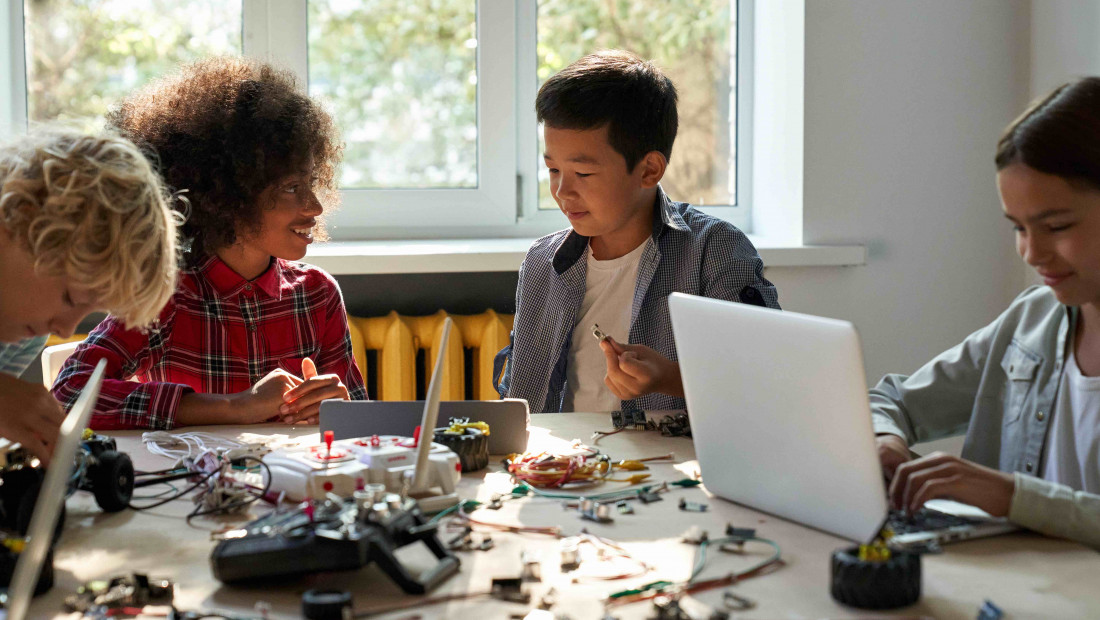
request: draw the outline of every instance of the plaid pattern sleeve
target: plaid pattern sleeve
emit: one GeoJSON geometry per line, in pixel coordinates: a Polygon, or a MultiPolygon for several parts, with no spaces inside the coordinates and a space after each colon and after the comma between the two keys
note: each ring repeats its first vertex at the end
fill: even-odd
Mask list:
{"type": "Polygon", "coordinates": [[[25,371],[43,349],[47,340],[47,335],[33,338],[29,338],[13,343],[0,343],[0,373],[7,374],[18,378],[25,371]]]}
{"type": "Polygon", "coordinates": [[[180,400],[188,393],[234,394],[245,390],[276,368],[300,376],[302,360],[309,356],[317,363],[319,372],[339,374],[353,397],[365,397],[362,376],[350,353],[350,343],[341,295],[332,277],[316,267],[274,259],[266,273],[251,282],[240,277],[216,257],[208,257],[181,273],[181,282],[157,328],[145,333],[125,329],[110,317],[98,326],[62,369],[52,391],[64,405],[71,406],[99,358],[108,359],[107,377],[90,424],[95,429],[173,428],[180,400]]]}
{"type": "Polygon", "coordinates": [[[107,359],[105,377],[89,426],[101,430],[140,428],[171,429],[175,413],[182,396],[194,390],[186,385],[160,382],[152,383],[138,383],[128,379],[148,372],[164,349],[159,344],[170,337],[176,307],[173,299],[160,315],[157,325],[147,333],[128,329],[110,315],[100,323],[78,347],[62,366],[52,390],[55,397],[68,409],[75,403],[99,360],[107,359]]]}
{"type": "MultiPolygon", "coordinates": [[[[672,291],[779,308],[777,290],[763,275],[763,263],[750,240],[732,224],[702,213],[685,203],[673,202],[659,189],[652,234],[641,257],[632,305],[629,343],[649,346],[674,362],[677,358],[667,300],[672,291]]],[[[502,396],[527,399],[533,412],[560,412],[566,388],[566,366],[572,334],[585,292],[586,262],[582,259],[589,239],[567,229],[535,241],[521,266],[522,286],[517,292],[517,308],[510,346],[498,353],[497,366],[508,363],[498,387],[502,396]]],[[[653,393],[620,404],[624,412],[686,408],[684,399],[653,393]]],[[[603,376],[590,379],[602,382],[603,376]]]]}

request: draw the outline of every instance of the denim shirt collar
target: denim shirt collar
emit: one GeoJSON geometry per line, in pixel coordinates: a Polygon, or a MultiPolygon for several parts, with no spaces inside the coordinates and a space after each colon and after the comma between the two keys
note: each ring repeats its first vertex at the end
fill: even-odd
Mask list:
{"type": "MultiPolygon", "coordinates": [[[[672,229],[681,232],[688,232],[689,228],[682,215],[660,185],[658,185],[655,201],[655,210],[658,217],[653,218],[652,237],[655,243],[662,237],[666,230],[672,229]]],[[[573,267],[584,254],[589,242],[589,237],[581,235],[572,229],[565,237],[555,253],[553,260],[553,268],[558,275],[562,276],[573,267]]]]}

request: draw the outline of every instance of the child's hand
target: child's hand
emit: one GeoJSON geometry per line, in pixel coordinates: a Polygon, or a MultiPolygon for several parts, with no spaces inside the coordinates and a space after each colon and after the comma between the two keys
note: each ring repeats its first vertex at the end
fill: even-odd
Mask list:
{"type": "Polygon", "coordinates": [[[1008,516],[1015,489],[1014,475],[987,467],[947,454],[936,452],[924,457],[904,463],[897,467],[889,491],[891,505],[896,509],[916,511],[927,501],[933,499],[950,499],[978,507],[995,517],[1008,516]]]}
{"type": "Polygon", "coordinates": [[[314,424],[318,422],[319,409],[321,401],[328,399],[350,400],[349,392],[337,374],[318,375],[315,363],[308,357],[302,361],[302,374],[304,381],[285,393],[279,413],[284,423],[291,424],[299,423],[314,424]]]}
{"type": "Polygon", "coordinates": [[[886,480],[892,480],[896,470],[900,465],[910,460],[910,452],[907,443],[899,436],[892,434],[881,434],[876,437],[877,450],[886,480]]]}
{"type": "Polygon", "coordinates": [[[60,426],[66,415],[60,404],[43,385],[26,382],[5,374],[0,374],[0,401],[3,410],[0,414],[0,436],[14,442],[18,442],[29,452],[47,465],[54,449],[60,426]]]}
{"type": "Polygon", "coordinates": [[[233,396],[233,406],[239,411],[237,423],[242,424],[256,424],[260,422],[265,422],[279,415],[279,408],[283,403],[283,395],[297,386],[302,384],[302,380],[281,368],[277,368],[266,374],[250,388],[233,396]]]}
{"type": "Polygon", "coordinates": [[[678,365],[651,348],[643,345],[619,344],[610,336],[599,343],[606,357],[607,373],[604,380],[609,389],[620,399],[629,400],[654,392],[674,396],[683,397],[683,389],[678,365]]]}

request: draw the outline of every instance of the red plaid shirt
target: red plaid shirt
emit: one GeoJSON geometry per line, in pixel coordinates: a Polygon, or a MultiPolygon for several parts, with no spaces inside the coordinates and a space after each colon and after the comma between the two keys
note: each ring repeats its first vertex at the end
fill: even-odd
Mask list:
{"type": "Polygon", "coordinates": [[[194,267],[182,270],[178,289],[160,315],[158,324],[146,333],[126,329],[111,316],[96,327],[63,366],[54,385],[52,394],[69,409],[74,403],[99,359],[107,359],[107,373],[89,426],[96,429],[172,429],[181,397],[190,392],[228,394],[244,391],[276,367],[300,377],[302,358],[312,357],[320,374],[338,374],[353,399],[367,399],[363,378],[354,359],[341,293],[335,280],[323,270],[304,264],[274,259],[270,268],[254,281],[245,280],[217,257],[209,257],[194,267]]]}

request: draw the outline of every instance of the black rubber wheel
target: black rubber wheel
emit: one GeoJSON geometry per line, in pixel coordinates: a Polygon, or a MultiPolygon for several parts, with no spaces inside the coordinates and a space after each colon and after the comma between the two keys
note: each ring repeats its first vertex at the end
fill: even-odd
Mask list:
{"type": "MultiPolygon", "coordinates": [[[[38,475],[29,479],[32,480],[24,490],[16,510],[14,526],[15,532],[20,536],[26,536],[37,501],[41,485],[44,480],[44,473],[39,470],[34,470],[38,475]]],[[[53,533],[52,545],[57,543],[63,530],[67,512],[65,501],[63,497],[58,518],[53,533]]]]}
{"type": "Polygon", "coordinates": [[[35,596],[41,595],[48,591],[53,587],[54,583],[53,549],[49,548],[40,571],[33,594],[35,596]]]}
{"type": "Polygon", "coordinates": [[[831,557],[831,596],[842,604],[864,609],[892,609],[913,604],[921,597],[921,572],[920,555],[897,551],[893,552],[890,559],[884,562],[868,562],[859,559],[858,548],[836,550],[831,557]]]}
{"type": "Polygon", "coordinates": [[[126,508],[129,504],[132,497],[134,485],[134,470],[131,458],[127,454],[109,450],[99,454],[98,463],[93,469],[92,476],[93,493],[100,508],[106,512],[117,512],[126,508]]]}
{"type": "Polygon", "coordinates": [[[38,468],[24,467],[3,472],[0,476],[3,481],[0,501],[3,511],[0,527],[11,530],[21,535],[25,533],[37,494],[43,478],[43,471],[38,468]]]}
{"type": "Polygon", "coordinates": [[[446,428],[440,428],[435,431],[434,442],[448,447],[459,456],[463,473],[477,471],[486,467],[489,461],[488,444],[488,437],[480,430],[473,428],[467,428],[464,434],[445,433],[446,428]]]}

